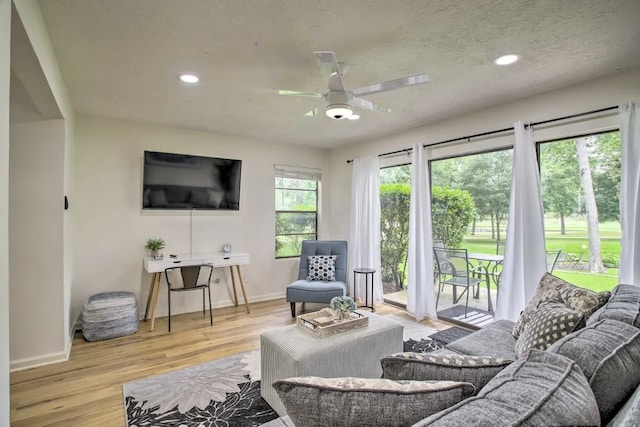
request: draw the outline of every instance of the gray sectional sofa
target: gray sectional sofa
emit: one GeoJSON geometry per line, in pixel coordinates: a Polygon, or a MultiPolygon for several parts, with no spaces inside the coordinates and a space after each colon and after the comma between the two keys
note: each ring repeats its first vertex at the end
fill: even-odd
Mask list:
{"type": "Polygon", "coordinates": [[[565,286],[553,275],[542,279],[536,295],[517,323],[503,320],[449,344],[443,349],[428,353],[398,353],[382,358],[383,378],[378,380],[293,378],[277,381],[274,385],[290,416],[271,422],[272,426],[365,425],[473,426],[525,425],[530,426],[585,425],[640,426],[640,286],[619,285],[610,293],[586,294],[571,285],[565,286]],[[367,407],[365,411],[354,411],[354,403],[367,407]],[[541,289],[545,280],[548,292],[544,298],[541,289]],[[417,401],[425,409],[423,414],[414,406],[417,401]],[[402,410],[410,402],[412,411],[402,410]]]}

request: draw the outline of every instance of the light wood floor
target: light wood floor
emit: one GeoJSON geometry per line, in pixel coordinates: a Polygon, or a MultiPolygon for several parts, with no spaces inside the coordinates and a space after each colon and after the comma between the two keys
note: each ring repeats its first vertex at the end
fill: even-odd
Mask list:
{"type": "MultiPolygon", "coordinates": [[[[203,317],[201,312],[172,316],[172,333],[167,333],[167,318],[157,319],[154,332],[149,332],[149,322],[141,322],[138,333],[129,336],[100,342],[90,343],[83,340],[81,333],[76,333],[69,361],[12,373],[10,377],[11,426],[125,426],[125,418],[123,405],[122,384],[131,381],[243,352],[259,348],[259,337],[262,332],[295,323],[291,317],[289,304],[281,299],[272,301],[251,304],[251,313],[247,314],[244,306],[214,309],[214,325],[210,326],[208,317],[203,317]]],[[[375,313],[403,315],[409,318],[404,311],[389,305],[379,305],[375,313]]],[[[424,324],[440,330],[450,327],[448,323],[425,320],[424,324]]],[[[307,304],[305,312],[317,311],[321,306],[307,304]]]]}

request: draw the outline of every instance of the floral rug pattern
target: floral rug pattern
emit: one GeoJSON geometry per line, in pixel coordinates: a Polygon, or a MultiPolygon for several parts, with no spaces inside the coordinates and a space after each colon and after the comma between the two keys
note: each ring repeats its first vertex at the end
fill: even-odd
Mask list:
{"type": "Polygon", "coordinates": [[[128,383],[124,385],[125,406],[128,427],[156,426],[207,427],[257,426],[277,418],[277,413],[260,397],[260,351],[248,352],[128,383]]]}

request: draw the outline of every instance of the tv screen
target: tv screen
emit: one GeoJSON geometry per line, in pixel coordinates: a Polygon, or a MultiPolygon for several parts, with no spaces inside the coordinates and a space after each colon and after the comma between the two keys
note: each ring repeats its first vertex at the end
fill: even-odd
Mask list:
{"type": "Polygon", "coordinates": [[[242,160],[238,160],[190,155],[144,151],[142,209],[196,209],[219,210],[239,210],[241,171],[242,160]]]}

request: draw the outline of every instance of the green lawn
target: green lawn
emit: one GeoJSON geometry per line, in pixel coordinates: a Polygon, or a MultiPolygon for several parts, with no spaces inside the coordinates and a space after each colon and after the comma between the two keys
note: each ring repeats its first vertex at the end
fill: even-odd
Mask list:
{"type": "MultiPolygon", "coordinates": [[[[582,254],[582,259],[588,259],[588,254],[583,246],[588,247],[588,241],[585,220],[577,219],[567,219],[565,223],[566,231],[565,235],[560,234],[559,220],[546,218],[545,223],[546,246],[548,250],[555,250],[559,249],[567,253],[582,254]]],[[[617,268],[607,268],[607,272],[600,274],[592,274],[586,271],[565,271],[557,269],[553,271],[555,275],[575,285],[598,291],[609,290],[616,285],[618,272],[617,268]]],[[[620,248],[620,224],[616,222],[599,223],[601,238],[601,254],[604,260],[619,260],[620,248]]],[[[466,236],[461,246],[470,252],[491,253],[496,253],[496,241],[491,238],[491,232],[482,231],[475,234],[466,236]]],[[[476,224],[477,229],[490,230],[490,222],[481,222],[476,224]]],[[[500,239],[504,241],[507,237],[503,234],[500,239]]]]}

